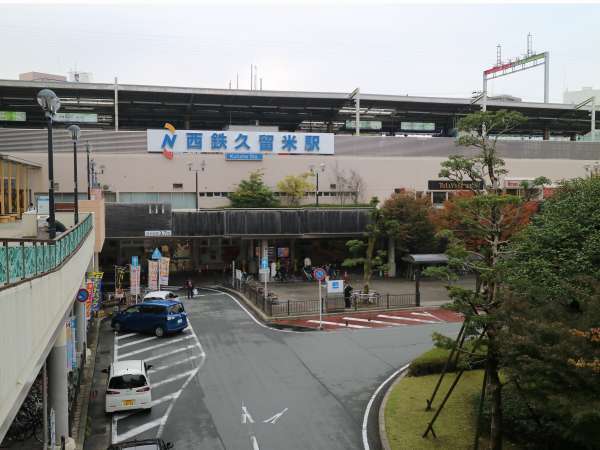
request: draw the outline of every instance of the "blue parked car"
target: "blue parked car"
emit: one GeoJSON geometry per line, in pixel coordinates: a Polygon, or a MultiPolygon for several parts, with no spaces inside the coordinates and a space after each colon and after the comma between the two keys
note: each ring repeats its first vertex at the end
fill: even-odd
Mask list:
{"type": "Polygon", "coordinates": [[[120,312],[112,319],[111,324],[112,328],[116,331],[121,331],[125,330],[152,333],[158,337],[162,337],[168,334],[178,332],[184,330],[187,326],[187,315],[181,302],[172,300],[154,300],[131,306],[120,312]]]}

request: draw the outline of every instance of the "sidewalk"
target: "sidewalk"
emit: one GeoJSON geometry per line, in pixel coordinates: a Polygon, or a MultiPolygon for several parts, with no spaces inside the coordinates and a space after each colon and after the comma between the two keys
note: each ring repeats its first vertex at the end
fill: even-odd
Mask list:
{"type": "MultiPolygon", "coordinates": [[[[268,283],[268,289],[276,294],[280,301],[297,300],[317,299],[318,295],[316,282],[300,281],[302,282],[276,282],[268,283]]],[[[441,281],[428,279],[420,281],[421,301],[421,306],[439,306],[449,302],[449,299],[445,283],[441,281]]],[[[387,279],[373,279],[371,283],[371,289],[380,293],[401,294],[415,294],[415,282],[401,278],[389,278],[387,279]]],[[[475,286],[475,277],[468,276],[455,283],[457,285],[470,288],[475,286]]],[[[351,280],[351,284],[356,291],[362,287],[362,278],[354,276],[351,280]]]]}

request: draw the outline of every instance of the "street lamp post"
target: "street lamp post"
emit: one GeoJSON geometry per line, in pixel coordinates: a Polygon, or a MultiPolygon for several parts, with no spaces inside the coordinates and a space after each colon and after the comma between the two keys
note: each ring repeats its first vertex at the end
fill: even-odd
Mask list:
{"type": "Polygon", "coordinates": [[[91,198],[90,176],[90,157],[89,142],[86,141],[86,146],[87,166],[87,197],[89,201],[91,198]]]}
{"type": "Polygon", "coordinates": [[[193,168],[193,164],[192,163],[188,163],[188,169],[190,172],[193,171],[195,172],[195,199],[196,211],[199,211],[199,202],[198,181],[198,172],[200,171],[204,171],[206,166],[206,162],[203,160],[200,165],[200,169],[197,169],[193,168]]]}
{"type": "MultiPolygon", "coordinates": [[[[315,175],[316,179],[316,190],[315,194],[316,200],[316,205],[318,208],[319,204],[319,171],[317,168],[316,170],[314,166],[311,166],[310,170],[313,175],[315,175]]],[[[321,172],[324,172],[325,168],[325,164],[321,163],[319,166],[321,172]]]]}
{"type": "Polygon", "coordinates": [[[44,112],[47,120],[48,136],[48,170],[49,186],[48,190],[49,200],[49,209],[48,228],[49,238],[53,240],[56,236],[55,213],[54,190],[53,165],[53,138],[52,134],[53,118],[60,108],[60,100],[52,90],[48,89],[42,89],[37,95],[37,100],[44,112]]]}
{"type": "Polygon", "coordinates": [[[78,224],[79,220],[78,201],[78,186],[77,163],[77,141],[79,140],[81,133],[80,127],[74,124],[68,127],[67,130],[70,132],[73,143],[74,173],[74,223],[78,224]]]}

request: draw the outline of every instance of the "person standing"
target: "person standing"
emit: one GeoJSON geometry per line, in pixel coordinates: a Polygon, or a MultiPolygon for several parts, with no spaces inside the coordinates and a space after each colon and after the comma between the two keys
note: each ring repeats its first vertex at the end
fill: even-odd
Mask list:
{"type": "Polygon", "coordinates": [[[186,282],[187,297],[188,299],[192,299],[193,297],[193,293],[194,289],[192,280],[190,279],[189,278],[186,282]]]}

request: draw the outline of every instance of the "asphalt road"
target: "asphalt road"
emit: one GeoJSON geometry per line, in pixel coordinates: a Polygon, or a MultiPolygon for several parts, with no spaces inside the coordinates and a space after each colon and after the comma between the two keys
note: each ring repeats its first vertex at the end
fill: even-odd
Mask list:
{"type": "MultiPolygon", "coordinates": [[[[160,383],[159,388],[153,390],[153,399],[159,401],[150,414],[142,413],[114,420],[113,438],[121,440],[125,437],[144,438],[158,436],[174,443],[176,449],[285,450],[301,449],[330,450],[364,449],[362,429],[365,409],[374,391],[391,374],[431,346],[431,332],[438,331],[455,335],[460,324],[446,323],[372,329],[347,329],[331,332],[287,332],[268,328],[259,323],[228,294],[202,288],[199,298],[184,301],[193,330],[160,341],[150,340],[138,335],[118,340],[119,344],[138,341],[118,350],[119,359],[133,351],[132,358],[153,358],[157,372],[151,374],[152,383],[160,383]]],[[[373,439],[370,449],[377,448],[377,440],[373,439]]]]}

